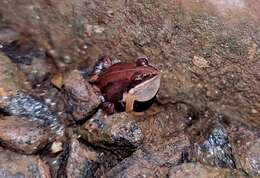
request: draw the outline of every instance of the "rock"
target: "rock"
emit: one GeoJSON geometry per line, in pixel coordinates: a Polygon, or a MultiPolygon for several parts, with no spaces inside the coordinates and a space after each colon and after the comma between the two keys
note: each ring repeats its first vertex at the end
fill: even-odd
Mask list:
{"type": "Polygon", "coordinates": [[[114,157],[110,155],[109,157],[102,152],[100,152],[93,150],[93,149],[82,144],[76,139],[72,139],[70,143],[69,149],[69,153],[66,165],[65,170],[66,177],[87,177],[91,178],[100,177],[101,173],[112,167],[117,162],[112,160],[114,157]]]}
{"type": "Polygon", "coordinates": [[[73,139],[70,146],[70,151],[68,157],[66,168],[66,176],[69,177],[95,177],[95,174],[98,168],[98,164],[97,161],[98,157],[98,153],[95,151],[89,148],[85,147],[81,144],[75,139],[73,139]]]}
{"type": "Polygon", "coordinates": [[[189,150],[190,144],[188,138],[184,134],[180,134],[174,138],[169,138],[167,143],[163,143],[159,145],[152,145],[141,148],[135,152],[129,157],[125,159],[112,169],[104,175],[107,177],[116,178],[126,177],[130,178],[141,177],[163,177],[161,178],[167,177],[168,170],[170,165],[176,165],[182,163],[187,159],[189,150]]]}
{"type": "Polygon", "coordinates": [[[223,115],[210,111],[206,111],[199,114],[197,120],[189,129],[190,140],[192,140],[194,144],[193,145],[193,151],[192,156],[193,161],[199,162],[203,164],[219,167],[225,168],[229,168],[233,169],[237,167],[236,166],[233,155],[231,144],[229,140],[229,136],[227,130],[226,131],[225,119],[223,115]]]}
{"type": "Polygon", "coordinates": [[[228,128],[228,132],[230,137],[230,141],[232,146],[233,153],[236,163],[236,167],[243,170],[250,175],[255,176],[260,176],[260,134],[259,129],[255,128],[250,128],[240,123],[232,123],[230,127],[228,128]]]}
{"type": "Polygon", "coordinates": [[[74,70],[70,72],[69,72],[65,78],[64,76],[64,87],[65,103],[66,101],[68,111],[71,112],[75,120],[78,121],[82,120],[89,116],[96,110],[100,103],[99,99],[95,93],[94,92],[90,84],[86,81],[85,81],[83,77],[78,70],[74,70]]]}
{"type": "Polygon", "coordinates": [[[134,119],[132,115],[124,112],[111,115],[108,116],[103,112],[100,109],[95,115],[82,126],[81,134],[85,140],[92,144],[97,145],[111,149],[124,149],[129,150],[133,149],[137,147],[142,143],[143,137],[142,132],[138,124],[134,119]]]}
{"type": "Polygon", "coordinates": [[[51,129],[45,125],[36,121],[31,121],[27,118],[11,116],[7,116],[9,117],[2,117],[0,120],[0,136],[1,144],[8,147],[18,151],[20,151],[24,153],[29,154],[35,153],[46,146],[52,138],[51,129]]]}
{"type": "Polygon", "coordinates": [[[53,142],[50,149],[52,154],[55,154],[61,152],[63,149],[62,145],[63,146],[62,142],[58,141],[54,141],[56,142],[53,142]]]}
{"type": "Polygon", "coordinates": [[[0,51],[0,86],[2,93],[0,96],[0,107],[3,107],[5,104],[4,96],[5,97],[13,95],[15,95],[18,90],[26,89],[31,87],[29,85],[25,83],[25,77],[18,69],[16,65],[12,63],[10,59],[2,53],[0,51]]]}
{"type": "Polygon", "coordinates": [[[42,84],[44,80],[46,80],[51,73],[53,68],[52,63],[48,61],[44,51],[40,50],[39,46],[33,42],[29,42],[29,40],[26,42],[20,43],[16,41],[14,41],[10,43],[4,43],[2,48],[0,50],[4,52],[11,60],[14,64],[17,64],[18,68],[25,74],[27,78],[31,83],[34,86],[38,84],[42,84]]]}
{"type": "Polygon", "coordinates": [[[0,30],[0,42],[3,43],[10,43],[18,39],[19,34],[14,29],[8,28],[4,28],[0,30]]]}
{"type": "Polygon", "coordinates": [[[207,60],[204,58],[200,56],[194,56],[192,61],[194,65],[200,68],[205,68],[210,67],[207,60]]]}
{"type": "Polygon", "coordinates": [[[11,178],[21,178],[25,177],[32,178],[38,177],[51,178],[49,167],[41,160],[39,156],[28,156],[19,154],[9,151],[0,148],[0,177],[11,178]]]}
{"type": "Polygon", "coordinates": [[[229,141],[226,130],[222,127],[218,126],[209,131],[209,134],[205,139],[196,149],[196,160],[202,163],[225,168],[235,168],[235,163],[230,142],[229,141]]]}
{"type": "Polygon", "coordinates": [[[198,178],[196,177],[203,178],[211,178],[215,177],[222,178],[230,177],[243,178],[248,177],[246,174],[237,170],[227,169],[219,168],[203,165],[199,163],[184,163],[184,164],[173,167],[169,172],[169,178],[198,178]]]}
{"type": "Polygon", "coordinates": [[[35,97],[34,97],[22,92],[17,92],[17,94],[13,96],[8,98],[5,102],[5,107],[2,109],[8,114],[6,115],[11,115],[16,116],[25,117],[32,121],[36,121],[47,127],[51,128],[52,131],[58,136],[62,136],[64,133],[64,129],[62,125],[60,124],[58,114],[52,112],[47,104],[43,101],[35,97]]]}

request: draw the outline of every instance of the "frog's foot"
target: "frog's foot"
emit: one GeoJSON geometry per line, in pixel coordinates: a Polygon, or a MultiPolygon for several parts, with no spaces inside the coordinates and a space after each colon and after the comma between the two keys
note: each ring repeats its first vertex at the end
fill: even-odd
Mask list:
{"type": "Polygon", "coordinates": [[[128,93],[124,93],[123,98],[124,102],[125,100],[126,106],[126,112],[132,112],[134,108],[134,106],[135,96],[132,94],[128,93]]]}
{"type": "Polygon", "coordinates": [[[111,114],[115,113],[115,105],[113,103],[109,102],[106,102],[102,103],[102,109],[106,111],[107,114],[111,114]]]}

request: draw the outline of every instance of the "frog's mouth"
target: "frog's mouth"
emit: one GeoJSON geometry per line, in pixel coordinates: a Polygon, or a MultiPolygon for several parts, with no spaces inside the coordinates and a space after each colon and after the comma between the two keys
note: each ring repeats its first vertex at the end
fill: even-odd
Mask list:
{"type": "MultiPolygon", "coordinates": [[[[160,85],[160,75],[158,74],[153,77],[137,85],[128,91],[128,93],[132,95],[134,98],[134,100],[142,102],[148,101],[154,97],[157,93],[159,89],[160,85]]],[[[124,101],[124,98],[123,99],[124,101]]]]}

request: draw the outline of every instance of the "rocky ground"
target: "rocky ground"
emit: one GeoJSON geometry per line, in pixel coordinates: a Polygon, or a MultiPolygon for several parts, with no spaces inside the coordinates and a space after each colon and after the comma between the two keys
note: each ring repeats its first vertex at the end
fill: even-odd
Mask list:
{"type": "Polygon", "coordinates": [[[6,178],[93,177],[102,177],[106,178],[125,177],[133,178],[142,177],[260,177],[260,20],[260,2],[256,0],[196,0],[134,0],[130,1],[86,0],[41,0],[37,1],[27,0],[1,0],[0,6],[0,177],[6,178]],[[132,62],[138,57],[145,56],[161,71],[162,78],[159,92],[150,107],[141,112],[133,114],[122,112],[107,116],[100,108],[100,100],[87,80],[98,58],[104,54],[118,60],[132,62]]]}

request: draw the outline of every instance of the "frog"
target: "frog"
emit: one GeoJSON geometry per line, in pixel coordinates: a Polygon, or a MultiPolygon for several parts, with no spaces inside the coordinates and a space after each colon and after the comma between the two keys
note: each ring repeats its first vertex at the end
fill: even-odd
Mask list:
{"type": "Polygon", "coordinates": [[[148,58],[144,57],[140,57],[135,60],[136,61],[131,63],[127,62],[119,62],[113,63],[110,57],[101,57],[98,61],[92,75],[89,80],[90,83],[94,85],[96,91],[101,99],[101,103],[102,107],[108,114],[112,114],[116,112],[115,104],[119,104],[124,107],[126,112],[133,112],[134,106],[134,101],[144,102],[148,101],[155,97],[159,89],[160,85],[160,73],[158,69],[154,66],[150,64],[148,58]]]}

